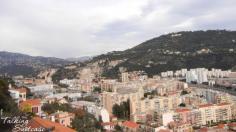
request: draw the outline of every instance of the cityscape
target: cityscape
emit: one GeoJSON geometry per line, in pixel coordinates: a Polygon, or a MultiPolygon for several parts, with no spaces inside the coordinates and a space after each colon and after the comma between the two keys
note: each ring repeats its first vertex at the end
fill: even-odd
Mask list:
{"type": "Polygon", "coordinates": [[[217,4],[210,6],[208,2],[192,0],[188,2],[184,0],[176,2],[158,0],[136,1],[130,0],[118,2],[105,0],[100,2],[70,1],[63,0],[46,2],[32,2],[25,0],[21,2],[2,0],[0,4],[0,51],[0,132],[236,132],[236,28],[236,19],[225,15],[236,11],[232,5],[236,4],[234,0],[224,1],[211,1],[217,4]],[[176,24],[172,22],[176,17],[176,24]],[[22,5],[27,5],[23,10],[22,5]],[[200,13],[205,15],[199,17],[200,13]],[[173,17],[171,22],[169,17],[173,17]]]}

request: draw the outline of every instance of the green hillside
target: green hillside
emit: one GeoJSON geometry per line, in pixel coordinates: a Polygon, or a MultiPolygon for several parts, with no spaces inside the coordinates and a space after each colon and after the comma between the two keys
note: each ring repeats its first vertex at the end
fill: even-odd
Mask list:
{"type": "Polygon", "coordinates": [[[104,76],[112,77],[116,77],[118,72],[119,67],[126,67],[129,71],[138,70],[142,70],[146,71],[150,75],[158,74],[163,71],[172,70],[176,70],[182,68],[195,68],[200,67],[213,68],[230,69],[236,65],[236,31],[216,30],[211,30],[207,31],[193,31],[173,33],[168,34],[157,37],[142,43],[130,49],[123,51],[117,51],[95,57],[92,61],[103,60],[107,61],[100,66],[104,66],[104,76]],[[124,60],[123,62],[112,68],[107,69],[106,64],[113,60],[124,60]]]}

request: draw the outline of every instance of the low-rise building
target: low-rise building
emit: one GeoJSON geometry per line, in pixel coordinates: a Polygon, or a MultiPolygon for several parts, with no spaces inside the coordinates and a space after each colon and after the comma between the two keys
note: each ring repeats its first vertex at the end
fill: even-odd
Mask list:
{"type": "Polygon", "coordinates": [[[44,85],[39,85],[27,87],[30,89],[30,92],[36,95],[44,95],[42,96],[52,95],[54,91],[53,84],[42,84],[44,85]]]}
{"type": "Polygon", "coordinates": [[[22,111],[31,112],[35,114],[40,116],[42,114],[41,107],[42,107],[41,100],[39,99],[28,99],[28,100],[20,102],[20,105],[19,106],[22,111]]]}
{"type": "Polygon", "coordinates": [[[14,99],[17,104],[19,104],[19,102],[27,100],[26,99],[26,95],[27,91],[26,88],[18,88],[16,89],[9,89],[10,94],[13,99],[14,99]]]}
{"type": "Polygon", "coordinates": [[[74,119],[75,115],[72,113],[64,112],[60,111],[56,111],[58,112],[52,114],[49,116],[51,121],[59,123],[64,126],[69,127],[71,127],[72,120],[74,119]]]}
{"type": "Polygon", "coordinates": [[[32,130],[29,131],[43,131],[58,132],[76,132],[76,131],[68,127],[66,127],[62,125],[59,123],[53,122],[49,120],[40,118],[41,117],[33,117],[29,122],[27,126],[32,130]]]}

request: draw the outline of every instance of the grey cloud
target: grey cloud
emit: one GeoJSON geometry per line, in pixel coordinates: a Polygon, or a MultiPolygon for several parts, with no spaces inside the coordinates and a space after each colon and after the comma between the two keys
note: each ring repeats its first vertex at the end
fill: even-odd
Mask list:
{"type": "Polygon", "coordinates": [[[186,30],[228,29],[229,30],[236,30],[236,8],[233,6],[236,5],[236,1],[234,0],[185,0],[119,0],[121,1],[111,0],[92,1],[84,0],[32,0],[0,0],[0,50],[6,50],[16,52],[20,52],[34,55],[53,56],[65,58],[70,57],[75,57],[87,55],[95,55],[114,50],[123,50],[131,47],[153,37],[156,37],[164,33],[186,30]]]}

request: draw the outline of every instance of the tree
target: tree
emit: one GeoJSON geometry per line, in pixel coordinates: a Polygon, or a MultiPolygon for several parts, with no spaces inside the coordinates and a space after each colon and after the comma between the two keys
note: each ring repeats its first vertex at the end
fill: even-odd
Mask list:
{"type": "Polygon", "coordinates": [[[124,117],[125,117],[129,119],[130,113],[130,100],[129,99],[125,102],[123,102],[121,106],[123,107],[123,111],[124,115],[123,113],[124,117]]]}
{"type": "Polygon", "coordinates": [[[99,87],[94,87],[93,92],[96,92],[101,93],[101,88],[99,87]]]}
{"type": "Polygon", "coordinates": [[[112,109],[112,113],[119,118],[122,118],[123,112],[122,108],[117,104],[115,104],[112,109]]]}
{"type": "Polygon", "coordinates": [[[180,105],[179,103],[179,107],[186,107],[186,104],[185,103],[181,103],[180,105]]]}
{"type": "Polygon", "coordinates": [[[28,113],[32,112],[32,108],[31,110],[32,106],[29,104],[25,104],[21,109],[22,112],[28,113]]]}
{"type": "Polygon", "coordinates": [[[114,125],[116,126],[114,127],[117,132],[122,132],[122,128],[118,125],[114,125]]]}
{"type": "Polygon", "coordinates": [[[11,80],[7,79],[3,78],[5,79],[0,79],[0,109],[1,109],[6,113],[11,114],[19,112],[17,105],[11,97],[9,92],[8,89],[9,89],[8,86],[8,82],[11,82],[9,81],[11,80]]]}
{"type": "Polygon", "coordinates": [[[184,89],[181,93],[181,95],[185,95],[189,93],[185,90],[184,89]]]}
{"type": "Polygon", "coordinates": [[[129,119],[130,111],[130,101],[128,100],[126,101],[121,103],[120,105],[116,104],[113,106],[112,110],[114,115],[118,117],[119,118],[125,119],[129,119]]]}
{"type": "Polygon", "coordinates": [[[74,115],[78,117],[79,118],[83,118],[81,117],[85,116],[85,114],[86,114],[84,110],[80,109],[76,109],[74,113],[76,114],[74,115]]]}
{"type": "MultiPolygon", "coordinates": [[[[0,78],[0,109],[3,113],[4,116],[8,116],[9,117],[20,114],[20,112],[17,106],[17,105],[11,97],[9,92],[8,91],[9,87],[8,89],[8,84],[11,83],[11,79],[5,78],[0,78]]],[[[5,120],[0,120],[0,130],[3,131],[11,131],[11,130],[14,126],[14,124],[7,124],[2,122],[5,120]]]]}
{"type": "Polygon", "coordinates": [[[86,112],[84,116],[77,116],[79,115],[75,116],[75,117],[72,122],[72,128],[73,128],[80,132],[92,132],[97,130],[99,128],[95,127],[99,125],[97,125],[98,123],[96,122],[98,122],[95,117],[91,114],[87,113],[86,112]]]}
{"type": "Polygon", "coordinates": [[[59,110],[60,111],[74,112],[76,110],[69,105],[70,104],[59,104],[55,102],[50,104],[49,103],[45,104],[42,106],[42,110],[48,113],[49,114],[55,113],[55,112],[59,110]]]}

